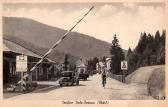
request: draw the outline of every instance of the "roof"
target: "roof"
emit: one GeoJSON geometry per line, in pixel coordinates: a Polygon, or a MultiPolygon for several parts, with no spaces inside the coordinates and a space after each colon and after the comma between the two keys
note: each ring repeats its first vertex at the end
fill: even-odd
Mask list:
{"type": "Polygon", "coordinates": [[[16,43],[6,40],[3,40],[3,52],[13,52],[23,54],[29,56],[38,57],[36,58],[41,58],[41,56],[40,56],[25,48],[16,43]]]}
{"type": "Polygon", "coordinates": [[[81,67],[86,67],[86,65],[82,63],[83,64],[81,64],[77,66],[78,68],[81,67]]]}
{"type": "Polygon", "coordinates": [[[4,43],[3,46],[3,51],[10,51],[10,50],[4,43]]]}
{"type": "Polygon", "coordinates": [[[76,61],[76,65],[77,67],[82,66],[86,67],[86,60],[82,59],[78,59],[80,60],[76,61]]]}
{"type": "MultiPolygon", "coordinates": [[[[3,39],[3,52],[13,52],[23,54],[29,56],[40,58],[42,58],[42,56],[37,54],[33,52],[18,44],[9,40],[3,39]]],[[[56,63],[56,62],[48,58],[46,58],[49,62],[56,63]]]]}
{"type": "Polygon", "coordinates": [[[111,60],[111,58],[106,58],[106,61],[111,60]]]}

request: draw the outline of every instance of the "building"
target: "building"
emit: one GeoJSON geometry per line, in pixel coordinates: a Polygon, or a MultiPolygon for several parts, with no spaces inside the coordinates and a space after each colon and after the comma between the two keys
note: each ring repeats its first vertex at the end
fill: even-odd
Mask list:
{"type": "Polygon", "coordinates": [[[103,61],[99,61],[96,65],[96,71],[97,69],[98,73],[102,73],[104,69],[104,65],[105,66],[103,61]]]}
{"type": "Polygon", "coordinates": [[[106,67],[107,71],[110,71],[111,67],[110,68],[111,64],[111,58],[106,58],[106,67]]]}
{"type": "Polygon", "coordinates": [[[107,70],[109,72],[111,68],[110,66],[111,64],[111,58],[106,58],[106,60],[104,61],[99,61],[96,65],[96,70],[100,73],[104,71],[102,70],[107,70]]]}
{"type": "MultiPolygon", "coordinates": [[[[21,76],[21,72],[17,72],[16,69],[16,57],[19,55],[23,55],[27,57],[27,71],[23,73],[25,74],[28,73],[33,66],[38,62],[41,57],[41,56],[33,52],[18,44],[8,40],[6,40],[4,38],[3,43],[3,82],[4,84],[11,83],[16,83],[19,79],[20,81],[21,76]]],[[[57,68],[58,64],[56,62],[49,59],[45,59],[42,64],[40,64],[38,68],[29,76],[29,80],[32,81],[39,81],[50,80],[54,78],[57,78],[58,73],[59,75],[59,70],[57,68]]]]}
{"type": "Polygon", "coordinates": [[[83,59],[79,59],[76,63],[76,68],[77,72],[83,73],[87,72],[87,68],[86,61],[83,59]]]}

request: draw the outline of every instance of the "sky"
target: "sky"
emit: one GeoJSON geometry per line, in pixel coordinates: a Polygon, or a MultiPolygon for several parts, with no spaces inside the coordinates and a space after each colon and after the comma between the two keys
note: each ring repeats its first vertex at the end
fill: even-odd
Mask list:
{"type": "Polygon", "coordinates": [[[3,5],[3,16],[10,17],[21,17],[30,18],[48,25],[61,28],[68,30],[85,14],[92,5],[96,6],[77,27],[75,27],[74,31],[82,33],[107,42],[111,43],[114,35],[116,34],[119,39],[119,43],[123,49],[128,49],[130,46],[133,50],[137,44],[139,40],[141,32],[151,33],[153,36],[158,29],[161,33],[165,26],[165,4],[161,2],[139,3],[126,3],[117,2],[113,3],[25,3],[7,3],[3,5]]]}

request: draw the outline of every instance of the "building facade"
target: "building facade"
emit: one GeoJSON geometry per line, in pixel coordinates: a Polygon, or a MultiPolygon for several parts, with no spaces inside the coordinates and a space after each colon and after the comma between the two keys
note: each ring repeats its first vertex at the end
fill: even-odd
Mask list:
{"type": "MultiPolygon", "coordinates": [[[[30,70],[40,59],[42,57],[25,48],[21,46],[16,43],[6,40],[4,40],[3,43],[3,83],[5,84],[12,83],[16,83],[19,79],[20,81],[21,75],[22,77],[21,72],[18,72],[16,68],[16,57],[19,55],[23,55],[27,57],[27,71],[23,72],[23,74],[24,76],[27,72],[28,74],[30,70]]],[[[30,74],[28,79],[30,80],[28,81],[39,81],[54,80],[58,78],[59,78],[60,69],[59,71],[58,66],[58,64],[56,62],[52,61],[49,59],[45,59],[39,66],[35,71],[30,74]]]]}

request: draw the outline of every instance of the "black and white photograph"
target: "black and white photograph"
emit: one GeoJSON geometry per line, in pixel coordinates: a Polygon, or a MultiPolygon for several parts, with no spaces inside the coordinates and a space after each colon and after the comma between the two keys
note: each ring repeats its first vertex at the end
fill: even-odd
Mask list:
{"type": "Polygon", "coordinates": [[[83,3],[79,2],[71,3],[67,2],[53,3],[47,2],[43,3],[37,2],[33,3],[30,2],[26,3],[22,2],[18,3],[12,2],[13,3],[7,2],[2,4],[2,66],[2,86],[3,92],[2,96],[4,101],[25,101],[48,100],[52,101],[61,100],[61,104],[107,104],[109,100],[166,100],[166,80],[165,76],[166,64],[166,48],[166,19],[165,15],[166,9],[166,4],[164,0],[158,2],[152,1],[154,2],[87,2],[83,3]],[[97,102],[93,101],[91,100],[97,100],[97,102]]]}

